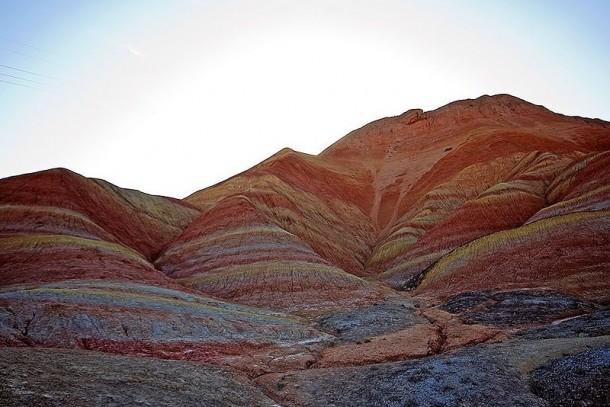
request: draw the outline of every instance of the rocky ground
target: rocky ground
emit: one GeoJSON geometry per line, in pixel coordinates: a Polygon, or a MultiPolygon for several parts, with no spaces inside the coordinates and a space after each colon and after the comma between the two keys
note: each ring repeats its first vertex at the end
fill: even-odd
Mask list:
{"type": "Polygon", "coordinates": [[[75,350],[18,348],[2,348],[0,352],[0,405],[11,406],[151,406],[272,406],[276,404],[254,386],[243,378],[221,368],[209,365],[177,361],[121,356],[104,353],[75,350]]]}
{"type": "Polygon", "coordinates": [[[239,364],[228,355],[223,355],[224,368],[209,363],[166,360],[144,354],[129,357],[91,351],[24,347],[6,347],[1,349],[0,405],[15,406],[113,405],[294,406],[517,406],[606,406],[610,400],[610,310],[545,291],[463,294],[435,307],[421,308],[420,299],[395,299],[386,303],[329,314],[318,319],[315,325],[329,335],[319,342],[300,345],[248,362],[264,366],[257,369],[239,364]],[[507,325],[507,315],[519,315],[517,321],[507,325]],[[477,318],[473,321],[472,307],[477,307],[477,318]],[[488,330],[494,330],[496,335],[489,337],[488,330]],[[479,307],[483,298],[488,306],[479,307]]]}

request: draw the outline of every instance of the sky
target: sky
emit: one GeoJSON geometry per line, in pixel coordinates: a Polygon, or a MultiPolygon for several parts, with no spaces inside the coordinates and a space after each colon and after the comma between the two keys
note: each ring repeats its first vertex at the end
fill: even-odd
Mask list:
{"type": "Polygon", "coordinates": [[[218,0],[97,0],[0,0],[0,178],[55,167],[65,167],[89,177],[102,178],[120,186],[180,198],[249,168],[285,147],[315,155],[350,131],[376,119],[396,115],[412,108],[434,109],[452,101],[505,92],[565,114],[610,119],[610,1],[476,1],[218,0]]]}

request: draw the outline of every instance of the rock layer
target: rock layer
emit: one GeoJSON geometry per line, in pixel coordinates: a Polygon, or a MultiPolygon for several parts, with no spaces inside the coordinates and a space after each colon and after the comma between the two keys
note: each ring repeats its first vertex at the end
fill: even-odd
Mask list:
{"type": "Polygon", "coordinates": [[[247,171],[179,200],[121,188],[102,180],[85,178],[66,169],[54,169],[0,180],[0,347],[1,358],[0,403],[4,405],[138,405],[142,404],[227,405],[542,405],[603,405],[608,401],[607,381],[610,310],[610,123],[600,120],[564,116],[508,95],[496,95],[455,102],[433,111],[410,110],[401,115],[378,120],[352,132],[316,156],[284,149],[247,171]]]}

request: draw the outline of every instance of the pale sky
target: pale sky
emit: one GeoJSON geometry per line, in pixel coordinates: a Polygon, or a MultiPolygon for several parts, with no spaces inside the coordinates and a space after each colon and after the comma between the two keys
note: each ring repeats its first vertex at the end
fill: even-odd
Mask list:
{"type": "Polygon", "coordinates": [[[353,129],[381,117],[396,115],[412,108],[434,109],[454,100],[506,92],[565,114],[610,119],[610,1],[284,1],[194,0],[152,1],[0,0],[0,177],[63,166],[87,176],[102,178],[118,185],[157,194],[182,197],[245,170],[286,146],[314,155],[353,129]]]}

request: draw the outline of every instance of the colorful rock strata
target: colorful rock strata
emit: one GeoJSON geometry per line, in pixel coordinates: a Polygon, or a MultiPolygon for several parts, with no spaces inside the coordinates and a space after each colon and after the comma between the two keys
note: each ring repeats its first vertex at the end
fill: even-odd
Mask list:
{"type": "Polygon", "coordinates": [[[179,200],[126,189],[61,168],[0,179],[0,405],[267,405],[298,406],[331,405],[427,406],[432,405],[607,405],[610,332],[610,125],[603,120],[564,116],[508,95],[496,95],[455,102],[433,111],[411,110],[399,116],[380,119],[350,133],[316,156],[284,149],[247,171],[179,200]]]}

